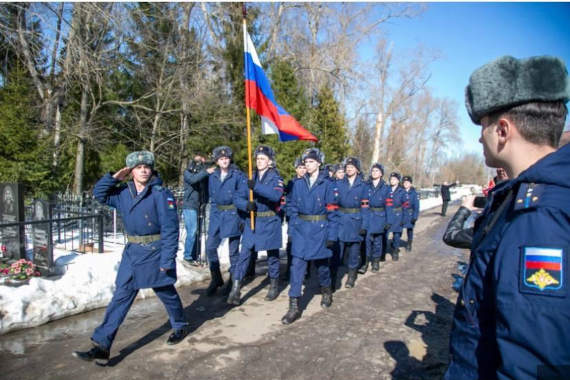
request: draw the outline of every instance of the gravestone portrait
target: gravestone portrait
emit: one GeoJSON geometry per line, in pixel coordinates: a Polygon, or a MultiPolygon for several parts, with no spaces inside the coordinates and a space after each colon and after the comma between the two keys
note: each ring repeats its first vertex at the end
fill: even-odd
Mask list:
{"type": "Polygon", "coordinates": [[[33,221],[40,221],[45,220],[45,223],[37,223],[33,224],[32,232],[33,254],[33,262],[42,273],[49,273],[52,269],[54,265],[53,258],[53,248],[51,230],[51,225],[49,221],[51,214],[50,209],[50,205],[47,201],[36,199],[33,204],[33,221]]]}
{"type": "MultiPolygon", "coordinates": [[[[25,217],[24,211],[23,184],[18,184],[2,183],[0,186],[0,224],[23,222],[25,217]]],[[[25,258],[25,229],[23,224],[19,226],[15,225],[0,228],[0,243],[3,247],[2,254],[4,260],[17,260],[21,258],[25,258]]]]}

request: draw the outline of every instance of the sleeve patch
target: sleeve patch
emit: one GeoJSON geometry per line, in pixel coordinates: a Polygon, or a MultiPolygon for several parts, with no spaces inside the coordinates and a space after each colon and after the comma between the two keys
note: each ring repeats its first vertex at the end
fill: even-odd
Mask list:
{"type": "Polygon", "coordinates": [[[169,210],[170,209],[175,209],[175,200],[171,197],[167,197],[167,202],[169,210]]]}
{"type": "Polygon", "coordinates": [[[527,293],[556,296],[564,297],[566,293],[566,289],[564,275],[566,271],[566,251],[562,248],[540,247],[533,247],[527,246],[522,248],[521,256],[520,281],[520,292],[527,293]]]}

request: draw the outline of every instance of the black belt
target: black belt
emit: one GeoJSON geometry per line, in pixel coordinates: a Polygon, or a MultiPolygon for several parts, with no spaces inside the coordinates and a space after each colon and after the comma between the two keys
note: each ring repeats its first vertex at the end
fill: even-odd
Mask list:
{"type": "Polygon", "coordinates": [[[299,214],[298,216],[301,220],[313,222],[319,221],[323,221],[327,219],[327,215],[323,214],[317,215],[313,215],[299,214]]]}
{"type": "Polygon", "coordinates": [[[229,205],[217,205],[217,208],[222,211],[226,211],[235,209],[236,208],[235,205],[231,204],[229,205]]]}
{"type": "Polygon", "coordinates": [[[149,244],[153,242],[157,241],[161,239],[161,235],[159,234],[154,234],[152,235],[137,236],[135,235],[127,235],[127,239],[128,243],[139,244],[149,244]]]}
{"type": "Polygon", "coordinates": [[[340,207],[338,210],[343,213],[347,214],[351,214],[358,213],[362,210],[359,208],[344,208],[340,207]]]}
{"type": "Polygon", "coordinates": [[[259,217],[268,217],[275,216],[276,214],[275,212],[270,210],[271,211],[260,212],[256,212],[256,215],[259,219],[259,217]]]}
{"type": "Polygon", "coordinates": [[[385,208],[383,207],[370,207],[370,210],[373,211],[381,212],[385,211],[385,208]]]}

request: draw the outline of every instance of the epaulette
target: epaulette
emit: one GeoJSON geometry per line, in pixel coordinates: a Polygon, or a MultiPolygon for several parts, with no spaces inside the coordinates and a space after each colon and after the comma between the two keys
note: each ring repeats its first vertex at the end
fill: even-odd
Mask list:
{"type": "Polygon", "coordinates": [[[545,189],[545,184],[525,183],[521,183],[515,199],[514,210],[528,209],[529,208],[535,207],[540,204],[541,198],[545,189]]]}

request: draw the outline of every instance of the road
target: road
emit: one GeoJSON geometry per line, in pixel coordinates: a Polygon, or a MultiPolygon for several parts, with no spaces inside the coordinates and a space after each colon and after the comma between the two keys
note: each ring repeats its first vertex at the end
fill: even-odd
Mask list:
{"type": "Polygon", "coordinates": [[[104,316],[103,309],[53,322],[43,326],[0,336],[0,379],[20,380],[31,379],[246,379],[250,380],[287,379],[296,380],[313,379],[440,379],[448,363],[448,341],[452,315],[457,295],[450,286],[456,276],[458,263],[467,261],[467,252],[445,246],[440,239],[447,223],[457,208],[451,206],[447,217],[440,217],[435,208],[423,212],[416,225],[414,248],[411,253],[403,252],[398,262],[387,261],[381,264],[380,272],[359,276],[354,290],[342,288],[335,292],[333,306],[327,310],[320,309],[320,296],[314,274],[306,287],[301,303],[304,309],[301,319],[286,327],[279,322],[288,309],[287,283],[282,284],[280,296],[273,302],[263,301],[269,284],[262,263],[258,265],[258,277],[242,290],[243,304],[238,307],[229,307],[222,296],[205,297],[206,282],[179,289],[193,333],[176,347],[164,344],[170,332],[166,312],[156,297],[137,300],[117,335],[108,365],[104,367],[78,360],[71,355],[72,351],[89,348],[89,336],[104,316]]]}

